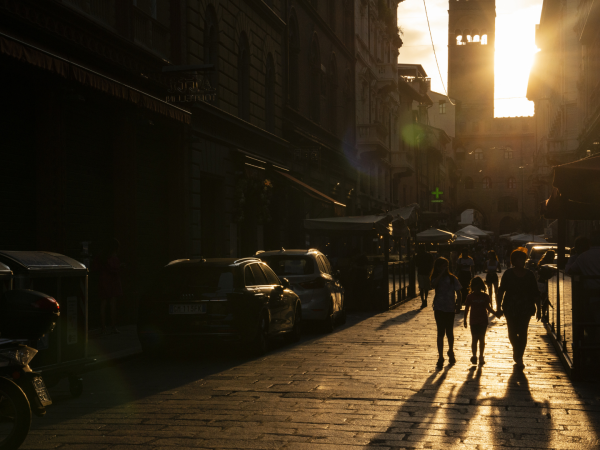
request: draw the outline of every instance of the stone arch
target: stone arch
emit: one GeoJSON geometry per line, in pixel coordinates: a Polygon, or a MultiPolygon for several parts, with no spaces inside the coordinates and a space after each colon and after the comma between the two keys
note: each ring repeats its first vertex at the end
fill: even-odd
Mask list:
{"type": "Polygon", "coordinates": [[[482,208],[476,203],[472,201],[468,200],[457,206],[456,210],[461,214],[467,210],[473,209],[480,214],[481,218],[481,223],[477,226],[482,229],[487,229],[488,223],[488,218],[486,214],[482,208]]]}

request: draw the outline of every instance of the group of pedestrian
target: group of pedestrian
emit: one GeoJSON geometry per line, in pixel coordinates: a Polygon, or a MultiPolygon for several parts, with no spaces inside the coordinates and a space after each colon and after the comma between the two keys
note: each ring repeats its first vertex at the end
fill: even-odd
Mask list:
{"type": "Polygon", "coordinates": [[[526,253],[521,249],[514,250],[510,255],[511,268],[506,270],[499,285],[498,273],[503,269],[495,250],[488,250],[483,268],[486,274],[485,281],[480,277],[475,275],[475,262],[469,255],[469,250],[464,248],[456,262],[456,276],[450,269],[450,262],[446,257],[433,258],[422,245],[418,250],[415,260],[417,266],[421,300],[421,308],[426,308],[429,289],[434,289],[433,309],[437,329],[438,369],[444,366],[444,340],[448,345],[447,355],[449,364],[457,363],[454,351],[454,327],[455,315],[461,312],[463,301],[465,306],[463,323],[466,328],[469,323],[472,337],[472,356],[470,361],[474,364],[484,365],[485,336],[488,326],[488,313],[500,318],[506,316],[509,339],[513,348],[513,359],[517,368],[524,368],[523,358],[527,343],[527,331],[532,316],[536,315],[537,320],[541,320],[540,294],[536,278],[531,270],[525,269],[526,253]],[[492,294],[496,301],[496,309],[493,308],[492,294]]]}

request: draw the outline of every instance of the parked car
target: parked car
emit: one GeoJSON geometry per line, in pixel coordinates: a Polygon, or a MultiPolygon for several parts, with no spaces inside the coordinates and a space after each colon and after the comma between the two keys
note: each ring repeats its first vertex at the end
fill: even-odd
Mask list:
{"type": "Polygon", "coordinates": [[[276,251],[260,251],[255,255],[266,262],[280,278],[285,276],[289,281],[291,289],[301,298],[303,319],[319,321],[327,332],[332,331],[337,323],[346,323],[346,311],[344,299],[344,290],[338,280],[338,274],[334,273],[326,256],[321,252],[315,249],[301,250],[287,250],[283,249],[276,251]]]}
{"type": "Polygon", "coordinates": [[[173,261],[163,268],[152,290],[141,299],[138,322],[138,336],[144,352],[151,352],[173,344],[181,345],[193,341],[206,342],[237,342],[248,344],[256,354],[264,354],[267,350],[268,339],[284,334],[296,341],[301,335],[302,313],[300,298],[289,288],[288,280],[277,276],[264,262],[257,258],[227,259],[189,259],[173,261]]]}
{"type": "MultiPolygon", "coordinates": [[[[528,258],[526,261],[526,265],[525,267],[531,270],[535,270],[538,263],[547,251],[551,250],[555,251],[556,254],[553,262],[548,264],[557,264],[558,260],[558,250],[556,244],[539,244],[530,246],[528,245],[528,258]]],[[[570,254],[570,248],[565,248],[565,255],[567,261],[570,254]]]]}

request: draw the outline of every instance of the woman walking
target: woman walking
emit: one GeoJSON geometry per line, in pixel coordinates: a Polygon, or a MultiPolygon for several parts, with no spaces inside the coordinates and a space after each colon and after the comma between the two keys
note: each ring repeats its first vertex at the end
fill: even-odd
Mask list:
{"type": "Polygon", "coordinates": [[[523,358],[527,342],[528,327],[532,316],[536,314],[537,320],[541,320],[540,294],[536,279],[532,271],[524,268],[527,254],[518,249],[511,253],[510,260],[513,267],[504,272],[499,290],[499,310],[506,316],[509,339],[513,348],[513,359],[519,368],[524,368],[523,358]]]}
{"type": "Polygon", "coordinates": [[[442,368],[444,363],[444,336],[448,341],[448,352],[449,364],[455,364],[456,361],[453,349],[454,341],[454,335],[453,331],[455,314],[460,309],[461,301],[461,285],[458,280],[449,270],[449,262],[446,258],[440,257],[435,261],[431,280],[435,293],[433,301],[433,307],[437,330],[437,346],[439,358],[437,364],[437,368],[442,368]]]}
{"type": "Polygon", "coordinates": [[[494,250],[490,250],[487,255],[486,268],[486,277],[485,282],[488,288],[490,299],[492,296],[492,288],[493,286],[493,291],[496,301],[496,305],[498,308],[498,287],[499,281],[497,273],[501,271],[500,263],[496,254],[494,250]]]}
{"type": "Polygon", "coordinates": [[[492,307],[492,302],[490,296],[486,294],[486,287],[483,281],[480,277],[476,276],[471,280],[470,289],[470,293],[467,297],[465,304],[464,327],[467,328],[467,318],[471,310],[470,322],[472,341],[472,356],[470,360],[472,364],[477,364],[477,347],[479,342],[479,365],[485,364],[484,356],[485,344],[485,336],[488,325],[488,312],[496,314],[492,307]]]}

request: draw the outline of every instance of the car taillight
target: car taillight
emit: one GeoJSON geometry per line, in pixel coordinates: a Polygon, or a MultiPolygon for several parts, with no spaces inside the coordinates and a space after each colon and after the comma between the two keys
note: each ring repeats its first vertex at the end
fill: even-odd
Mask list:
{"type": "Polygon", "coordinates": [[[320,277],[313,280],[306,282],[300,283],[301,286],[305,289],[313,289],[324,288],[326,284],[326,282],[324,278],[320,277]]]}
{"type": "Polygon", "coordinates": [[[54,298],[50,297],[45,297],[47,298],[41,298],[32,304],[35,308],[46,311],[59,310],[60,308],[59,304],[58,303],[54,298]]]}

